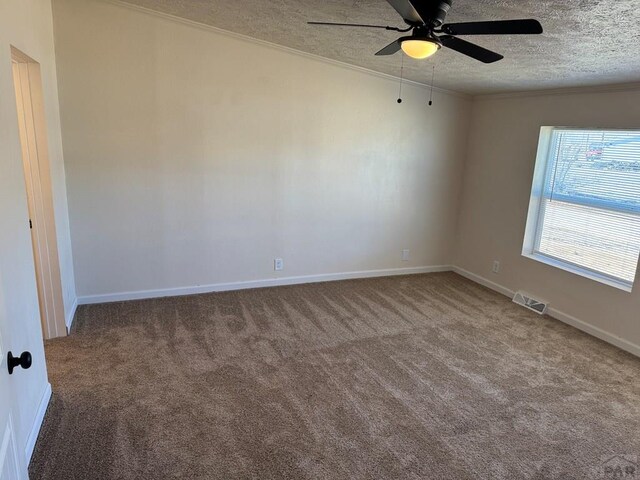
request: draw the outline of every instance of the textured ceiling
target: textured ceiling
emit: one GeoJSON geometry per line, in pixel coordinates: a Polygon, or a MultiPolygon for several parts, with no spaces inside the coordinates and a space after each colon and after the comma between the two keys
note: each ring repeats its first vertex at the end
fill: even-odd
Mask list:
{"type": "MultiPolygon", "coordinates": [[[[497,63],[486,65],[444,48],[433,57],[420,61],[406,58],[404,72],[406,78],[428,84],[431,79],[431,64],[436,66],[436,86],[470,94],[477,94],[633,82],[640,80],[640,5],[638,0],[454,0],[447,22],[525,18],[535,18],[541,21],[545,30],[544,35],[491,37],[463,37],[504,55],[505,59],[497,63]]],[[[386,0],[125,0],[133,4],[354,65],[397,76],[400,71],[401,53],[390,57],[375,57],[374,53],[400,35],[394,32],[372,29],[308,26],[307,21],[322,21],[368,23],[397,26],[404,26],[402,21],[386,0]]]]}

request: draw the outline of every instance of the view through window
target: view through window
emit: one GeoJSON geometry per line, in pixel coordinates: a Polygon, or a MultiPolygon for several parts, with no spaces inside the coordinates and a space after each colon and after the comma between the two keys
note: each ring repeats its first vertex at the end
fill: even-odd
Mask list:
{"type": "Polygon", "coordinates": [[[524,254],[571,271],[630,290],[635,278],[640,250],[640,131],[590,130],[543,128],[538,159],[534,185],[527,231],[530,238],[525,239],[524,254]]]}

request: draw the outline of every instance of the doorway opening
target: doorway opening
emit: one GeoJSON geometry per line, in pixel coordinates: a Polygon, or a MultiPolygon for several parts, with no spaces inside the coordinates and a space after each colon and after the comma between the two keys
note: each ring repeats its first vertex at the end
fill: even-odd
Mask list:
{"type": "Polygon", "coordinates": [[[13,46],[11,50],[12,68],[14,83],[28,207],[29,219],[25,219],[30,225],[43,336],[48,339],[67,335],[62,292],[53,202],[45,113],[40,64],[13,46]]]}

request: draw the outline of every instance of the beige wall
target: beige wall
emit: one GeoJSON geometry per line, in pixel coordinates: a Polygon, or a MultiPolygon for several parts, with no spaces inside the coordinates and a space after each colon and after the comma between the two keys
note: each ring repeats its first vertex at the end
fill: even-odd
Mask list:
{"type": "Polygon", "coordinates": [[[47,387],[47,381],[35,279],[33,256],[28,221],[28,213],[11,64],[10,44],[41,63],[45,106],[47,121],[53,193],[61,271],[66,312],[70,314],[75,297],[66,200],[66,192],[60,126],[52,25],[51,3],[43,0],[0,0],[0,248],[0,328],[5,348],[14,352],[31,351],[34,359],[30,370],[11,377],[12,389],[17,407],[15,418],[18,444],[25,447],[38,410],[38,406],[47,387]]]}
{"type": "Polygon", "coordinates": [[[64,140],[76,278],[80,297],[261,279],[407,267],[446,265],[452,262],[454,233],[470,100],[437,92],[433,108],[427,107],[427,89],[405,85],[403,105],[397,105],[397,81],[110,3],[82,0],[54,0],[54,12],[64,140]],[[276,274],[273,269],[273,257],[284,257],[285,270],[276,274]],[[401,262],[401,249],[411,249],[411,261],[401,262]]]}
{"type": "Polygon", "coordinates": [[[479,98],[474,102],[458,232],[458,247],[456,263],[459,267],[511,290],[524,290],[548,300],[555,310],[586,323],[580,326],[595,334],[606,332],[624,341],[618,343],[630,350],[640,352],[640,286],[637,282],[633,292],[628,293],[523,257],[521,255],[540,126],[640,128],[640,89],[617,92],[544,95],[510,98],[479,98]],[[491,273],[493,259],[501,261],[501,272],[497,275],[491,273]]]}
{"type": "Polygon", "coordinates": [[[521,251],[540,125],[630,128],[640,125],[639,92],[571,93],[475,99],[472,113],[467,99],[440,93],[432,110],[425,106],[427,91],[407,85],[403,105],[395,104],[398,82],[153,14],[94,0],[54,0],[56,35],[73,244],[79,293],[85,300],[114,299],[121,293],[159,291],[239,281],[409,267],[455,264],[479,279],[486,279],[507,290],[522,289],[551,301],[554,314],[610,341],[640,352],[640,327],[636,319],[640,304],[638,289],[630,294],[522,257],[521,251]],[[284,257],[286,271],[275,274],[273,257],[284,257]],[[458,211],[461,169],[466,158],[462,203],[458,211]],[[411,262],[400,262],[401,249],[411,248],[411,262]],[[502,261],[499,275],[490,273],[493,260],[502,261]]]}

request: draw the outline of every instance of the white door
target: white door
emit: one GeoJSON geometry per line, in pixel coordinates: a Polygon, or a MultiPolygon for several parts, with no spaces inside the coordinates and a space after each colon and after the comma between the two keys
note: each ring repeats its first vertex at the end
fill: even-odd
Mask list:
{"type": "Polygon", "coordinates": [[[24,480],[28,479],[24,457],[21,450],[17,448],[14,429],[12,401],[11,389],[12,385],[8,370],[8,347],[2,339],[6,337],[2,334],[7,325],[6,312],[1,287],[0,290],[0,408],[0,480],[24,480]]]}
{"type": "Polygon", "coordinates": [[[36,430],[31,436],[43,389],[47,385],[43,345],[39,320],[38,300],[28,219],[28,214],[20,149],[20,141],[16,111],[15,95],[4,95],[13,89],[11,66],[6,64],[6,52],[0,52],[0,269],[0,480],[27,480],[27,454],[30,437],[38,436],[36,430]],[[33,367],[27,370],[18,366],[10,376],[8,357],[9,351],[19,357],[26,349],[34,354],[33,367]]]}

